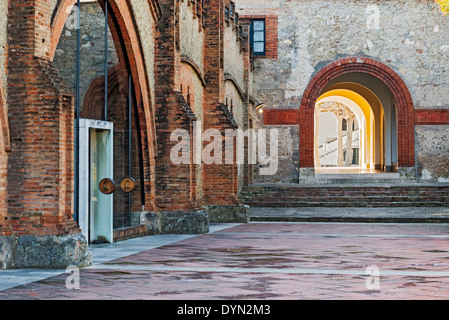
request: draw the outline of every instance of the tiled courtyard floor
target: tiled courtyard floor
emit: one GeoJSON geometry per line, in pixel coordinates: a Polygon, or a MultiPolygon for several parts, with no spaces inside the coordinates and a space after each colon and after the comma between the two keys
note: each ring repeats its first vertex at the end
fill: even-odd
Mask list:
{"type": "MultiPolygon", "coordinates": [[[[49,273],[51,277],[0,291],[0,299],[107,299],[184,300],[279,299],[285,300],[302,299],[449,299],[449,224],[395,224],[271,222],[253,222],[248,224],[232,225],[214,225],[209,234],[194,236],[172,236],[168,241],[144,250],[145,245],[158,241],[164,236],[146,237],[112,245],[92,248],[94,264],[80,271],[80,289],[71,290],[66,288],[67,275],[64,271],[49,273]],[[369,270],[378,271],[379,278],[369,270]]],[[[18,277],[32,271],[0,271],[0,282],[8,277],[18,277]]]]}

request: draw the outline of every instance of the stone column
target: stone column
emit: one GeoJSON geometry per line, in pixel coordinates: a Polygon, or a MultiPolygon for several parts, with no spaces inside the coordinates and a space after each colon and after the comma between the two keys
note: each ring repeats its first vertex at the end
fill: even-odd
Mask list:
{"type": "Polygon", "coordinates": [[[337,142],[338,146],[337,165],[338,167],[342,167],[344,166],[343,148],[342,126],[343,116],[339,113],[337,113],[338,125],[337,142]]]}
{"type": "Polygon", "coordinates": [[[353,124],[354,120],[353,116],[350,116],[347,120],[347,135],[346,148],[346,152],[345,167],[347,167],[351,166],[353,158],[352,148],[353,130],[353,124]]]}
{"type": "Polygon", "coordinates": [[[319,148],[319,143],[320,123],[320,119],[321,109],[318,107],[316,107],[315,110],[315,156],[315,167],[321,167],[320,155],[319,148]]]}

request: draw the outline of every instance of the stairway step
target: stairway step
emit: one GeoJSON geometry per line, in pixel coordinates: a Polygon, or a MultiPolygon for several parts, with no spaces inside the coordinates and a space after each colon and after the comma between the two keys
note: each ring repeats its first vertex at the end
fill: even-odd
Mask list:
{"type": "Polygon", "coordinates": [[[295,202],[293,203],[246,203],[251,207],[286,207],[284,208],[293,207],[368,207],[407,207],[447,207],[447,205],[439,202],[429,202],[425,203],[421,202],[396,202],[380,203],[382,202],[374,203],[363,203],[347,202],[349,203],[341,202],[334,202],[336,203],[328,202],[295,202]]]}

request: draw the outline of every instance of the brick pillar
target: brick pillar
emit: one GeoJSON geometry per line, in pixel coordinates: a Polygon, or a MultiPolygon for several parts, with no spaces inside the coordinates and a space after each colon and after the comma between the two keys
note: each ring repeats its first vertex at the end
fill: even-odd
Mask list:
{"type": "MultiPolygon", "coordinates": [[[[204,130],[213,129],[217,129],[221,131],[223,138],[223,145],[226,141],[225,132],[226,129],[237,129],[236,125],[224,104],[224,71],[223,67],[224,59],[224,4],[223,0],[210,0],[205,3],[207,14],[206,22],[207,26],[205,30],[206,44],[204,60],[205,75],[207,86],[205,90],[204,121],[204,130]]],[[[221,164],[203,164],[203,197],[202,202],[207,208],[211,221],[246,221],[249,219],[247,215],[247,210],[241,210],[238,198],[238,183],[237,165],[235,160],[233,164],[226,164],[225,159],[225,152],[223,152],[223,159],[221,164]]],[[[234,149],[235,152],[236,139],[233,137],[234,149]]]]}
{"type": "Polygon", "coordinates": [[[77,224],[73,219],[73,136],[74,118],[73,99],[64,86],[53,65],[46,59],[50,43],[49,38],[51,13],[48,1],[39,0],[19,0],[10,3],[8,21],[8,42],[9,46],[8,63],[8,92],[11,150],[8,161],[7,186],[8,199],[7,220],[3,222],[10,231],[2,236],[13,235],[16,239],[0,238],[0,245],[7,246],[12,252],[22,246],[26,247],[25,253],[17,256],[11,255],[16,261],[2,261],[2,267],[62,267],[70,264],[81,265],[89,264],[90,254],[77,224]],[[21,242],[21,236],[33,237],[33,242],[21,242]],[[74,254],[68,256],[68,251],[74,254]],[[61,246],[65,249],[59,250],[61,246]]]}
{"type": "MultiPolygon", "coordinates": [[[[255,105],[251,105],[250,98],[250,91],[252,87],[252,79],[250,76],[252,72],[251,51],[249,38],[250,32],[250,27],[248,23],[242,25],[242,21],[240,23],[242,26],[244,34],[249,35],[242,45],[244,54],[244,84],[246,95],[244,103],[243,130],[253,129],[251,124],[250,126],[250,120],[249,114],[255,105]]],[[[246,144],[245,142],[245,162],[242,167],[243,167],[243,188],[248,187],[251,183],[252,178],[251,173],[253,169],[253,166],[248,156],[249,147],[251,142],[249,137],[246,144]]]]}
{"type": "Polygon", "coordinates": [[[158,26],[156,36],[155,65],[155,100],[156,109],[155,116],[158,146],[156,162],[156,183],[155,200],[156,214],[148,215],[146,222],[150,229],[158,228],[155,233],[203,233],[208,231],[208,226],[206,214],[202,212],[196,201],[196,166],[193,162],[193,152],[190,153],[190,164],[174,164],[170,157],[172,148],[177,145],[179,141],[171,141],[171,134],[178,129],[186,130],[190,136],[190,143],[193,143],[193,124],[196,119],[194,114],[180,92],[181,56],[179,38],[179,2],[175,0],[160,0],[163,15],[158,26]]]}

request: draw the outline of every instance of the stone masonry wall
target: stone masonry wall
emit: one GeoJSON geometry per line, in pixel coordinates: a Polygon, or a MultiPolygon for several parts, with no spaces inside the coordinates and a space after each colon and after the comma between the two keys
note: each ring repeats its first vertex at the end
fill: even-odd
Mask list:
{"type": "Polygon", "coordinates": [[[201,23],[201,19],[196,15],[194,3],[188,0],[184,0],[179,3],[180,17],[179,33],[181,54],[190,59],[196,64],[201,72],[204,73],[204,65],[203,61],[204,57],[204,32],[201,23]]]}
{"type": "MultiPolygon", "coordinates": [[[[81,112],[83,108],[84,97],[94,79],[98,77],[104,76],[105,39],[104,14],[102,9],[98,3],[94,2],[92,3],[83,3],[81,6],[81,45],[80,88],[81,112]]],[[[75,28],[71,30],[65,27],[62,33],[58,44],[53,62],[59,73],[67,85],[75,95],[76,32],[75,28]]],[[[113,39],[109,31],[108,38],[108,51],[109,69],[119,63],[113,39]]]]}
{"type": "MultiPolygon", "coordinates": [[[[442,14],[438,5],[433,1],[402,0],[398,1],[346,0],[307,1],[289,0],[236,0],[236,8],[241,15],[278,15],[278,59],[256,59],[254,74],[254,98],[265,103],[267,108],[298,109],[305,88],[313,75],[330,62],[346,56],[360,56],[373,58],[391,67],[404,81],[411,93],[415,109],[449,109],[449,25],[449,18],[442,14]]],[[[294,134],[290,143],[294,148],[280,150],[280,154],[289,154],[288,159],[284,164],[280,163],[281,169],[298,161],[296,153],[297,138],[294,134]]],[[[285,170],[286,174],[274,179],[290,182],[295,175],[285,170]]],[[[288,135],[289,127],[282,127],[282,135],[288,135]]],[[[446,149],[449,142],[440,141],[446,149]]],[[[426,161],[432,161],[429,157],[426,161]]]]}
{"type": "Polygon", "coordinates": [[[416,126],[415,130],[416,134],[416,142],[417,146],[416,150],[418,165],[420,172],[421,179],[424,180],[442,182],[449,182],[449,126],[445,125],[439,125],[431,126],[425,125],[427,126],[416,126]]]}
{"type": "Polygon", "coordinates": [[[244,55],[239,39],[237,35],[238,30],[236,29],[235,24],[233,20],[229,21],[231,22],[225,24],[224,41],[225,50],[224,61],[224,70],[225,74],[229,74],[233,77],[240,88],[244,88],[244,55]]]}

